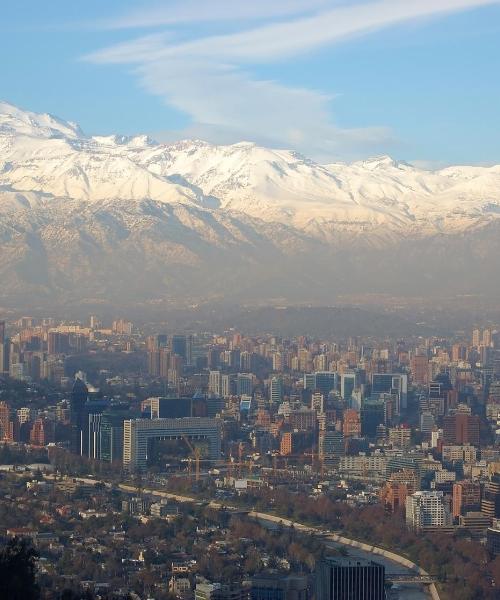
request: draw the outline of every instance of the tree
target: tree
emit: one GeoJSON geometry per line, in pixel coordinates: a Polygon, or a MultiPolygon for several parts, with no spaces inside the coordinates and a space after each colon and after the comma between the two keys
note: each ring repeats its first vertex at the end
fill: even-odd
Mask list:
{"type": "Polygon", "coordinates": [[[37,600],[40,596],[40,591],[36,581],[36,560],[38,556],[37,552],[24,540],[16,538],[10,540],[7,544],[0,552],[0,565],[1,597],[11,600],[37,600]]]}

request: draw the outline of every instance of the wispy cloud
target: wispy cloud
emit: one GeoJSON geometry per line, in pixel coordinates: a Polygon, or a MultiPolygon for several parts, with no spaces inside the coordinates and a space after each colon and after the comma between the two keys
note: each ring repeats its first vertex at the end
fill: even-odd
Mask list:
{"type": "MultiPolygon", "coordinates": [[[[119,17],[107,20],[102,24],[110,29],[117,29],[155,27],[185,23],[218,21],[257,20],[307,13],[332,5],[335,0],[254,0],[248,2],[233,0],[173,0],[150,6],[149,9],[131,12],[119,17]]],[[[338,4],[347,0],[336,0],[338,4]]]]}
{"type": "Polygon", "coordinates": [[[346,39],[417,19],[427,18],[498,3],[500,0],[381,0],[358,3],[327,2],[323,0],[279,0],[275,2],[258,0],[251,3],[238,3],[227,0],[185,0],[171,4],[171,11],[155,7],[152,12],[126,16],[113,22],[116,27],[148,27],[214,19],[223,12],[226,20],[260,18],[265,20],[258,26],[216,35],[198,37],[193,31],[186,41],[174,41],[169,26],[161,33],[142,37],[98,51],[85,58],[96,63],[134,65],[134,71],[147,91],[162,97],[166,103],[188,114],[193,122],[188,132],[197,133],[212,140],[235,141],[243,139],[283,146],[290,146],[318,157],[333,156],[377,149],[391,139],[390,133],[383,127],[353,130],[340,130],[332,121],[331,98],[319,91],[289,87],[278,82],[260,79],[251,72],[257,65],[286,60],[313,52],[346,39]],[[282,17],[276,22],[268,22],[273,17],[282,17]]]}

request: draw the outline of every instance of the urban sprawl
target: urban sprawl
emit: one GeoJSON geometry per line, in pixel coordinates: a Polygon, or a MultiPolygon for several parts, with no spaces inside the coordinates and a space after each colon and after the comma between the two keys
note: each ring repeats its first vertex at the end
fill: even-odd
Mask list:
{"type": "Polygon", "coordinates": [[[0,534],[3,548],[32,548],[36,565],[36,584],[41,598],[111,598],[207,600],[298,600],[410,598],[499,598],[500,578],[500,333],[493,326],[442,338],[385,338],[315,339],[306,336],[287,339],[269,333],[249,336],[232,329],[223,333],[170,330],[168,326],[139,325],[120,318],[103,324],[96,315],[85,323],[28,317],[0,322],[0,534]]]}

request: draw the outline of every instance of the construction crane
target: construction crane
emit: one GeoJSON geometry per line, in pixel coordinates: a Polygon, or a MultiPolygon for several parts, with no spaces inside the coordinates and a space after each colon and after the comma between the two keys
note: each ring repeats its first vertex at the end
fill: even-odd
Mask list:
{"type": "MultiPolygon", "coordinates": [[[[186,443],[188,447],[191,451],[194,457],[195,461],[195,481],[198,482],[200,478],[200,467],[201,451],[198,447],[194,447],[189,440],[187,436],[182,436],[182,438],[186,443]]],[[[190,478],[191,476],[191,457],[190,457],[188,465],[189,473],[190,478]]]]}

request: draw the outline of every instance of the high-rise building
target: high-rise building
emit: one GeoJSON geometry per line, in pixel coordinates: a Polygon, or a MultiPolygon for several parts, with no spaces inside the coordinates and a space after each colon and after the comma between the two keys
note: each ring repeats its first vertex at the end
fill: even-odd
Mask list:
{"type": "Polygon", "coordinates": [[[375,438],[377,434],[377,426],[385,423],[386,420],[385,415],[385,406],[384,401],[378,400],[365,400],[362,405],[360,413],[361,427],[361,431],[362,435],[372,438],[375,438]]]}
{"type": "Polygon", "coordinates": [[[494,474],[490,479],[490,481],[485,484],[481,502],[481,512],[490,517],[491,518],[500,518],[500,474],[494,474]]]}
{"type": "Polygon", "coordinates": [[[416,531],[420,531],[428,529],[441,528],[450,526],[452,522],[450,509],[442,491],[417,491],[406,499],[406,520],[408,527],[416,531]]]}
{"type": "Polygon", "coordinates": [[[217,396],[222,396],[222,389],[221,385],[222,375],[220,371],[216,370],[210,371],[209,376],[208,391],[213,394],[217,396]]]}
{"type": "Polygon", "coordinates": [[[336,389],[337,385],[337,373],[328,371],[318,371],[314,373],[314,389],[319,390],[327,399],[330,392],[336,389]]]}
{"type": "Polygon", "coordinates": [[[342,432],[334,430],[327,430],[320,433],[319,440],[319,458],[326,464],[332,464],[339,461],[341,457],[345,455],[345,444],[342,432]]]}
{"type": "Polygon", "coordinates": [[[125,406],[112,406],[104,411],[101,417],[100,422],[99,455],[99,459],[111,463],[123,461],[123,451],[124,421],[131,418],[130,410],[125,406]]]}
{"type": "Polygon", "coordinates": [[[443,440],[445,445],[453,445],[470,444],[478,446],[480,443],[480,417],[475,415],[471,415],[464,413],[456,413],[455,415],[445,416],[443,420],[443,440]]]}
{"type": "Polygon", "coordinates": [[[132,471],[141,470],[147,466],[148,446],[154,439],[178,439],[184,437],[190,439],[205,440],[208,446],[208,458],[215,460],[220,459],[221,439],[221,423],[218,419],[202,418],[188,418],[170,419],[133,419],[124,421],[124,434],[123,463],[126,468],[132,471]]]}
{"type": "Polygon", "coordinates": [[[236,389],[235,378],[233,374],[223,374],[221,381],[221,394],[224,399],[236,394],[236,389]]]}
{"type": "Polygon", "coordinates": [[[382,394],[394,394],[397,399],[395,410],[396,414],[400,414],[401,410],[407,409],[408,378],[406,374],[398,373],[372,373],[372,396],[376,396],[382,394]]]}
{"type": "Polygon", "coordinates": [[[479,511],[481,504],[481,487],[479,482],[470,480],[463,480],[453,485],[452,506],[452,514],[455,519],[469,511],[479,511]]]}
{"type": "Polygon", "coordinates": [[[359,412],[353,409],[349,409],[344,412],[343,419],[343,432],[344,438],[355,437],[359,437],[361,434],[361,425],[360,416],[359,412]]]}
{"type": "Polygon", "coordinates": [[[349,403],[353,392],[357,386],[357,378],[356,373],[353,372],[341,373],[341,396],[345,402],[349,403]]]}
{"type": "Polygon", "coordinates": [[[236,380],[236,393],[239,397],[243,395],[252,396],[253,394],[253,374],[246,374],[238,373],[236,380]]]}
{"type": "Polygon", "coordinates": [[[184,360],[185,364],[190,365],[192,364],[192,336],[182,335],[173,335],[171,341],[171,347],[172,353],[182,357],[184,360]]]}
{"type": "Polygon", "coordinates": [[[85,444],[82,436],[83,436],[87,426],[84,419],[88,418],[85,408],[88,398],[88,388],[84,381],[80,378],[76,378],[72,389],[70,407],[71,435],[71,451],[76,454],[82,454],[82,449],[85,444]]]}
{"type": "Polygon", "coordinates": [[[283,381],[281,377],[272,377],[270,381],[269,392],[269,396],[271,404],[277,405],[281,403],[283,399],[283,381]]]}
{"type": "Polygon", "coordinates": [[[308,600],[309,594],[307,576],[303,575],[276,573],[262,573],[251,578],[250,600],[308,600]]]}
{"type": "Polygon", "coordinates": [[[0,441],[7,442],[13,441],[13,423],[10,418],[10,410],[8,405],[4,401],[0,401],[0,441]]]}
{"type": "Polygon", "coordinates": [[[41,447],[46,445],[49,443],[54,441],[54,423],[43,417],[38,417],[34,422],[31,429],[30,434],[30,444],[35,446],[39,446],[41,447]]]}
{"type": "Polygon", "coordinates": [[[406,425],[401,425],[393,428],[389,428],[389,443],[393,446],[399,448],[408,448],[411,444],[411,428],[406,425]]]}
{"type": "Polygon", "coordinates": [[[418,385],[427,385],[429,378],[429,361],[426,355],[414,355],[411,359],[410,366],[413,382],[418,385]]]}
{"type": "Polygon", "coordinates": [[[319,562],[316,571],[316,600],[356,599],[363,600],[385,600],[385,567],[381,564],[371,561],[360,559],[353,559],[334,557],[327,557],[319,562]]]}

